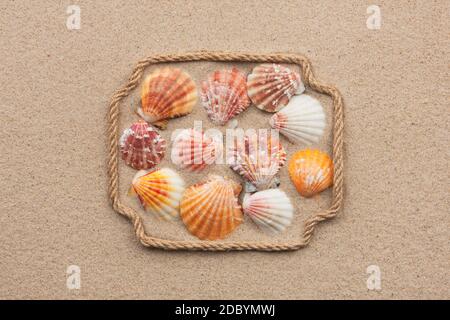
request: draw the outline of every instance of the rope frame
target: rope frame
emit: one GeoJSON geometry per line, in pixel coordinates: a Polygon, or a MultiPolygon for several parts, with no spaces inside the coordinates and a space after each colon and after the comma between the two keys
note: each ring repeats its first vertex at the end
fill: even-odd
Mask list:
{"type": "Polygon", "coordinates": [[[108,109],[107,123],[108,127],[107,132],[108,153],[107,157],[108,177],[108,195],[114,210],[119,214],[129,219],[133,226],[136,236],[144,247],[169,250],[212,251],[289,251],[298,250],[305,247],[310,243],[316,227],[320,222],[330,219],[336,216],[342,207],[344,195],[343,190],[343,157],[344,103],[341,94],[334,86],[322,83],[316,78],[312,70],[312,66],[308,58],[302,55],[293,53],[275,53],[271,54],[243,53],[200,51],[194,52],[172,54],[152,55],[139,61],[134,68],[126,84],[115,92],[110,101],[108,109]],[[118,167],[119,159],[118,142],[120,111],[120,102],[126,97],[138,86],[146,68],[152,65],[160,63],[193,62],[194,61],[233,62],[246,62],[261,63],[265,62],[276,63],[296,64],[300,67],[303,81],[306,86],[319,93],[325,94],[331,97],[333,108],[333,132],[332,154],[334,165],[334,173],[331,204],[328,209],[318,212],[304,221],[304,230],[298,241],[284,242],[263,242],[241,241],[231,242],[209,241],[187,241],[163,239],[152,236],[145,231],[142,217],[133,209],[123,204],[119,196],[119,176],[118,167]]]}

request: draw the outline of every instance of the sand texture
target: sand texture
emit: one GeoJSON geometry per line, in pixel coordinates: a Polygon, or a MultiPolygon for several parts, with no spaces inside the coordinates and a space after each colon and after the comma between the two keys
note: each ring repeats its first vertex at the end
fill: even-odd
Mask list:
{"type": "MultiPolygon", "coordinates": [[[[449,1],[380,1],[382,22],[380,30],[369,30],[366,25],[368,1],[242,1],[76,1],[81,9],[81,30],[68,30],[66,26],[68,0],[44,4],[25,1],[3,1],[0,5],[0,49],[2,58],[0,122],[0,195],[0,298],[85,299],[190,299],[383,299],[450,299],[449,109],[450,87],[449,1]],[[106,115],[108,103],[114,91],[126,82],[136,61],[152,54],[193,51],[203,49],[266,53],[275,52],[293,52],[305,54],[311,59],[317,78],[338,87],[345,99],[345,207],[336,219],[320,225],[309,247],[296,252],[282,253],[237,252],[225,253],[189,252],[167,252],[147,249],[139,244],[128,221],[113,211],[107,197],[106,148],[106,115]],[[66,268],[75,264],[81,269],[81,289],[69,290],[66,285],[66,268]],[[381,290],[368,290],[366,268],[373,264],[381,269],[381,290]]],[[[329,206],[330,190],[313,199],[305,200],[299,197],[289,180],[287,168],[280,172],[281,186],[294,201],[296,213],[293,223],[284,234],[274,237],[263,234],[247,219],[226,241],[252,240],[287,241],[298,239],[302,231],[302,222],[314,212],[329,206]]],[[[125,196],[135,171],[120,161],[120,191],[123,202],[141,211],[149,234],[170,239],[195,240],[180,223],[166,223],[141,210],[136,200],[125,196]]],[[[178,63],[199,84],[211,71],[233,65],[248,73],[255,63],[178,63]]],[[[198,102],[191,116],[172,120],[162,135],[169,140],[174,129],[191,127],[194,120],[203,120],[205,129],[214,127],[198,102]]],[[[238,117],[240,127],[266,128],[269,116],[253,107],[238,117]]],[[[306,90],[323,103],[328,118],[324,137],[316,146],[326,151],[331,151],[331,102],[329,98],[306,90]]],[[[139,97],[138,89],[122,103],[121,131],[138,118],[132,111],[139,97]]],[[[200,174],[182,173],[187,185],[195,183],[208,173],[221,173],[240,181],[226,166],[216,166],[200,174]]],[[[301,147],[282,140],[289,156],[301,147]]],[[[176,168],[167,157],[161,165],[176,168]]]]}

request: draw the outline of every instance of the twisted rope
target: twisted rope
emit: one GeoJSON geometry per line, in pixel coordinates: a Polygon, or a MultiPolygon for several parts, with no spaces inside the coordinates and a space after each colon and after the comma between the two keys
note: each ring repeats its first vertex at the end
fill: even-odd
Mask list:
{"type": "Polygon", "coordinates": [[[141,243],[146,247],[170,250],[193,250],[214,251],[245,250],[268,251],[280,251],[297,250],[306,246],[310,243],[316,226],[321,222],[335,217],[342,206],[343,200],[343,132],[344,123],[343,116],[344,103],[340,92],[333,86],[324,84],[317,80],[313,73],[310,61],[303,55],[288,53],[260,54],[219,52],[200,51],[191,53],[156,55],[150,56],[138,62],[133,71],[127,83],[113,95],[109,105],[108,120],[108,143],[109,147],[108,162],[109,185],[108,192],[114,210],[127,218],[132,222],[135,233],[141,243]],[[129,95],[131,91],[137,87],[143,75],[145,69],[152,64],[167,62],[188,62],[186,61],[259,62],[266,62],[296,64],[300,66],[305,84],[315,91],[328,95],[332,98],[334,112],[333,131],[333,142],[332,149],[334,165],[334,176],[331,207],[314,215],[305,221],[302,238],[295,242],[278,243],[268,242],[224,242],[202,241],[182,241],[162,239],[150,235],[145,232],[142,218],[134,209],[122,204],[119,198],[118,149],[118,127],[120,112],[119,105],[122,100],[129,95]]]}

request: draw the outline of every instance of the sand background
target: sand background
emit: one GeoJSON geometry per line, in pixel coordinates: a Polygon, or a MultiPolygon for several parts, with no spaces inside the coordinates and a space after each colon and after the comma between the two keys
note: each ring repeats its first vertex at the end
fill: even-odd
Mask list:
{"type": "MultiPolygon", "coordinates": [[[[448,103],[450,94],[448,1],[423,1],[377,2],[381,9],[382,23],[380,30],[369,30],[366,25],[368,1],[331,2],[327,1],[185,1],[76,1],[81,8],[81,30],[66,30],[66,9],[72,2],[39,3],[3,1],[0,5],[0,49],[2,58],[0,122],[0,187],[1,193],[0,214],[0,298],[58,298],[56,299],[132,298],[158,299],[259,298],[283,299],[350,298],[356,299],[450,298],[449,137],[448,103]],[[317,78],[339,87],[345,99],[345,208],[337,218],[320,226],[308,248],[291,253],[209,253],[167,252],[146,249],[137,242],[129,222],[111,210],[106,193],[106,109],[112,93],[126,81],[136,61],[150,54],[191,51],[199,49],[265,52],[300,52],[311,58],[317,78]],[[81,290],[68,290],[66,286],[66,267],[73,264],[81,267],[81,290]],[[382,290],[367,290],[368,265],[378,265],[382,273],[382,290]]],[[[313,210],[327,206],[329,195],[327,191],[320,199],[295,203],[298,211],[291,229],[274,240],[296,239],[302,229],[302,222],[313,210]]],[[[146,227],[152,234],[175,239],[194,239],[178,224],[165,224],[146,214],[146,227]]],[[[214,69],[230,65],[209,63],[181,64],[198,82],[214,69]]],[[[270,239],[247,222],[228,239],[233,240],[270,239]]],[[[253,120],[258,127],[265,127],[267,119],[253,108],[238,120],[244,126],[253,120]]],[[[190,124],[204,114],[198,104],[193,116],[172,122],[169,129],[190,124]]],[[[121,192],[134,171],[121,165],[121,192]]],[[[292,197],[296,196],[284,170],[281,174],[282,186],[292,197]]],[[[319,147],[330,150],[329,126],[319,147]]],[[[120,128],[127,127],[135,117],[125,113],[120,128]]],[[[235,64],[248,72],[254,64],[235,64]]],[[[318,97],[329,110],[330,104],[328,97],[318,97]]],[[[188,181],[198,180],[198,176],[187,177],[188,181]]],[[[130,101],[122,106],[129,111],[130,101]]],[[[137,208],[133,199],[125,199],[137,208]]]]}

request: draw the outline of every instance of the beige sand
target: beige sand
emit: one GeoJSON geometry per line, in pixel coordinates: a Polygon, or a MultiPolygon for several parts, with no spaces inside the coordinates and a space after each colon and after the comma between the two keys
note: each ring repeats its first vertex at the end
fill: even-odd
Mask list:
{"type": "MultiPolygon", "coordinates": [[[[0,226],[0,298],[137,298],[158,299],[193,298],[261,298],[284,299],[321,298],[446,298],[450,298],[450,263],[448,133],[449,69],[448,2],[379,2],[383,19],[380,31],[366,28],[368,2],[355,1],[337,4],[327,1],[302,2],[220,1],[213,5],[211,1],[137,3],[77,1],[81,8],[81,30],[66,29],[66,8],[71,2],[44,5],[23,1],[2,3],[0,10],[2,71],[2,95],[0,111],[1,183],[0,226]],[[346,197],[344,210],[335,220],[321,225],[308,249],[289,253],[174,253],[144,249],[137,241],[128,222],[111,210],[106,194],[106,174],[105,117],[108,101],[114,90],[125,82],[135,62],[149,54],[190,51],[198,49],[267,52],[299,52],[310,56],[319,79],[338,85],[346,100],[346,197]],[[368,291],[366,269],[370,264],[379,266],[382,273],[381,291],[368,291]],[[73,264],[81,267],[81,290],[68,290],[66,286],[66,267],[73,264]]],[[[298,213],[290,229],[275,240],[296,239],[302,229],[302,222],[313,210],[327,206],[329,195],[327,191],[319,200],[296,201],[298,213]]],[[[146,214],[146,228],[153,234],[174,239],[194,239],[178,224],[166,224],[146,214]]],[[[227,64],[190,63],[181,65],[199,82],[208,72],[227,64]]],[[[247,221],[229,240],[269,239],[247,221]]],[[[267,120],[254,108],[238,119],[244,127],[251,121],[263,128],[267,120]]],[[[193,116],[173,121],[169,127],[187,126],[204,115],[198,104],[193,116]]],[[[121,192],[125,191],[133,170],[121,165],[121,192]]],[[[283,170],[282,185],[293,198],[296,194],[283,170]]],[[[329,128],[319,147],[329,151],[329,128]]],[[[121,127],[127,126],[135,117],[129,113],[122,118],[121,127]]],[[[253,64],[237,64],[246,72],[253,64]]],[[[330,102],[326,97],[319,97],[329,110],[330,102]]],[[[199,176],[186,176],[189,183],[199,176]]],[[[137,208],[134,200],[124,199],[137,208]]],[[[297,148],[289,144],[290,153],[297,148]]]]}

